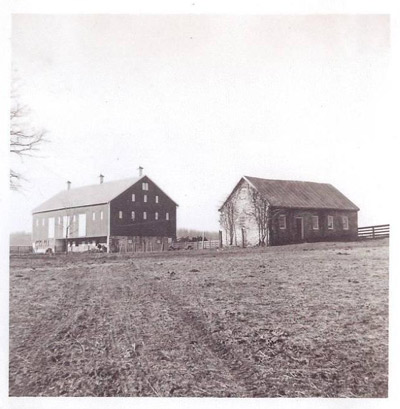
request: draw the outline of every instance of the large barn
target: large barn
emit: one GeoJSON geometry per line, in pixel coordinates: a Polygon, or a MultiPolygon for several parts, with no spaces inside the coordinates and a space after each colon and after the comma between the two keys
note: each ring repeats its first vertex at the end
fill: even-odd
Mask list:
{"type": "Polygon", "coordinates": [[[177,204],[165,193],[146,175],[117,181],[103,182],[104,177],[100,175],[100,184],[75,188],[71,188],[71,183],[67,181],[67,189],[57,194],[37,207],[33,211],[33,222],[32,237],[34,252],[83,251],[102,246],[109,251],[115,251],[119,249],[142,250],[158,250],[164,248],[176,237],[176,210],[177,204]]]}
{"type": "Polygon", "coordinates": [[[254,177],[243,176],[220,208],[220,226],[223,233],[223,242],[227,245],[252,246],[257,245],[277,245],[304,242],[343,240],[353,240],[357,238],[359,208],[333,186],[325,183],[263,179],[254,177]]]}

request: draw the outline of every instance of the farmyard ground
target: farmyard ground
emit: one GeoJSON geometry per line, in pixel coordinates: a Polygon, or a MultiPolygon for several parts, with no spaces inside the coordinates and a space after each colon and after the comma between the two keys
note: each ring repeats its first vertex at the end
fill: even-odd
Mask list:
{"type": "Polygon", "coordinates": [[[388,366],[388,240],[358,243],[320,243],[259,249],[212,251],[183,251],[149,255],[70,255],[11,258],[10,277],[10,349],[9,396],[138,396],[333,397],[387,397],[388,366]]]}

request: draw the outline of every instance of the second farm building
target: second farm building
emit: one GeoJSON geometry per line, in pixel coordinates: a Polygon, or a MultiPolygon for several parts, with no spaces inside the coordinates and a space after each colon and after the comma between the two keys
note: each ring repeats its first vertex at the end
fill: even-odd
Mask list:
{"type": "Polygon", "coordinates": [[[176,237],[176,210],[177,204],[146,175],[132,178],[103,183],[103,176],[100,174],[100,184],[80,187],[71,190],[69,181],[67,190],[62,191],[43,203],[33,210],[33,227],[32,234],[33,248],[35,252],[80,251],[85,251],[102,244],[109,251],[124,250],[160,250],[168,248],[168,244],[176,237]]]}
{"type": "Polygon", "coordinates": [[[304,242],[343,240],[356,240],[358,232],[358,214],[359,208],[332,185],[323,183],[265,179],[253,177],[243,176],[220,208],[220,227],[223,232],[222,237],[225,245],[253,246],[258,245],[277,245],[304,242]]]}

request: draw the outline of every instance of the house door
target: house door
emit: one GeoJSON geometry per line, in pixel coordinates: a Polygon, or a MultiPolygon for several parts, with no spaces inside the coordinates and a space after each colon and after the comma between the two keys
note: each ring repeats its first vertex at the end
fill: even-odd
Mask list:
{"type": "Polygon", "coordinates": [[[295,220],[295,239],[297,242],[301,242],[304,241],[304,229],[303,218],[301,217],[296,217],[295,220]]]}

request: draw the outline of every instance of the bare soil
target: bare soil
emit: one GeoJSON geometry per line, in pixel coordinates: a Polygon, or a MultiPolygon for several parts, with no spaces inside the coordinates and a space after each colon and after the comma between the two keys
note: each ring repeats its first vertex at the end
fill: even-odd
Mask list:
{"type": "Polygon", "coordinates": [[[10,273],[10,345],[9,396],[126,396],[301,397],[387,397],[388,382],[388,240],[356,243],[319,243],[258,249],[211,251],[184,251],[142,255],[73,255],[12,257],[10,273]]]}

